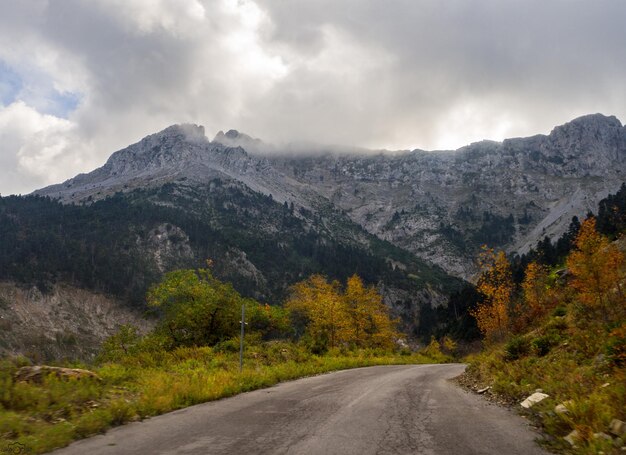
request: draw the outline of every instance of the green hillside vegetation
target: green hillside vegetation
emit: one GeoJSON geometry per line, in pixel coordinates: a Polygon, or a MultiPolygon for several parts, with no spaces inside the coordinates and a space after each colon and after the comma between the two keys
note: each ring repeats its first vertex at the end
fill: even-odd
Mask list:
{"type": "Polygon", "coordinates": [[[413,352],[398,343],[399,334],[379,294],[354,274],[344,285],[316,275],[291,287],[287,306],[270,306],[242,296],[229,284],[216,279],[209,268],[175,270],[151,287],[147,295],[147,302],[160,316],[159,323],[153,331],[142,337],[133,326],[125,326],[106,341],[94,365],[68,364],[63,366],[88,368],[99,376],[63,379],[54,374],[43,375],[38,381],[18,381],[16,377],[20,367],[31,364],[26,358],[6,359],[0,362],[0,439],[6,443],[21,444],[31,453],[42,453],[121,424],[192,405],[271,385],[281,381],[342,369],[375,365],[443,362],[451,360],[454,343],[447,339],[442,346],[436,340],[420,352],[413,352]],[[239,371],[240,324],[242,304],[245,308],[246,329],[243,370],[239,371]]]}
{"type": "Polygon", "coordinates": [[[504,254],[487,250],[483,256],[483,272],[477,287],[483,301],[472,310],[485,341],[485,350],[467,359],[470,364],[463,381],[477,388],[491,387],[487,394],[511,403],[519,403],[540,388],[549,397],[525,411],[547,433],[547,444],[554,450],[581,454],[620,453],[624,440],[609,432],[612,419],[626,420],[626,273],[624,225],[626,186],[609,199],[610,203],[601,208],[598,220],[590,217],[554,245],[543,241],[526,262],[521,280],[515,280],[519,257],[512,268],[504,254]],[[608,233],[611,237],[598,232],[597,227],[608,233]],[[563,439],[569,435],[574,445],[563,439]]]}
{"type": "Polygon", "coordinates": [[[166,184],[160,187],[116,194],[103,200],[81,205],[64,205],[51,199],[34,196],[0,198],[0,280],[12,280],[24,286],[37,285],[44,293],[53,283],[62,282],[118,297],[130,305],[142,307],[147,289],[170,270],[202,267],[207,257],[212,259],[215,276],[232,283],[240,294],[271,304],[284,300],[291,285],[313,274],[322,274],[342,282],[356,272],[368,284],[385,283],[385,287],[396,288],[412,294],[427,286],[443,293],[449,293],[459,288],[461,281],[448,276],[442,269],[428,265],[411,254],[373,236],[351,221],[346,215],[329,209],[315,214],[288,204],[281,204],[238,183],[215,179],[205,186],[189,186],[182,182],[166,184]],[[166,237],[173,251],[160,255],[161,269],[155,259],[155,250],[166,237]],[[156,230],[164,234],[157,238],[156,230]]]}

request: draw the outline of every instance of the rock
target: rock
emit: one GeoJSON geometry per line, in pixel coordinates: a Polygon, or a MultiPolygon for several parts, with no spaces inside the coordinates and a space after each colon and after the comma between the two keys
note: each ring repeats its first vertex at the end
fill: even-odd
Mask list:
{"type": "Polygon", "coordinates": [[[566,231],[573,215],[579,215],[605,197],[607,191],[620,188],[626,168],[626,130],[616,118],[586,116],[556,128],[548,135],[509,139],[500,143],[481,141],[454,151],[435,153],[417,150],[391,154],[371,154],[364,151],[342,155],[327,153],[329,149],[312,145],[312,154],[287,153],[291,148],[274,148],[272,156],[261,157],[253,151],[273,147],[235,130],[219,133],[211,143],[200,126],[176,124],[114,154],[103,167],[88,174],[79,175],[64,183],[39,190],[36,194],[60,198],[63,202],[82,201],[88,197],[103,198],[128,185],[128,190],[185,178],[190,182],[207,182],[217,171],[280,201],[295,199],[308,208],[320,197],[333,201],[337,209],[347,211],[353,220],[366,230],[441,266],[459,276],[471,277],[476,270],[472,258],[446,239],[449,234],[439,226],[458,226],[458,234],[472,246],[476,224],[464,220],[468,212],[460,211],[460,207],[481,213],[484,209],[494,207],[493,222],[505,223],[509,229],[519,223],[508,221],[524,219],[524,224],[499,245],[511,251],[526,252],[546,235],[553,238],[566,231]],[[399,229],[389,229],[389,222],[397,211],[406,213],[395,222],[399,229]],[[480,175],[491,176],[477,184],[480,175]],[[382,180],[390,185],[379,185],[382,180]]]}
{"type": "Polygon", "coordinates": [[[600,367],[606,364],[606,358],[604,354],[599,354],[594,358],[593,363],[594,367],[600,367]]]}
{"type": "Polygon", "coordinates": [[[492,386],[487,386],[487,387],[477,390],[478,395],[479,394],[483,394],[492,388],[490,387],[492,386]]]}
{"type": "Polygon", "coordinates": [[[522,407],[527,409],[549,397],[546,393],[536,392],[531,395],[521,402],[522,407]]]}
{"type": "Polygon", "coordinates": [[[603,432],[593,433],[593,438],[597,440],[603,440],[612,441],[612,437],[609,435],[603,432]]]}
{"type": "Polygon", "coordinates": [[[573,404],[573,400],[567,400],[555,406],[554,411],[557,414],[565,414],[569,413],[570,409],[573,404]]]}
{"type": "Polygon", "coordinates": [[[555,413],[560,415],[565,414],[567,414],[569,411],[565,404],[562,403],[555,406],[554,411],[555,413]]]}
{"type": "Polygon", "coordinates": [[[78,379],[91,378],[101,380],[101,378],[95,373],[91,371],[83,369],[76,369],[56,367],[42,365],[40,366],[26,366],[18,369],[14,376],[14,379],[19,382],[42,382],[44,377],[48,375],[53,375],[60,378],[67,379],[78,379]]]}
{"type": "Polygon", "coordinates": [[[609,427],[609,432],[614,435],[620,437],[626,435],[626,423],[618,419],[613,419],[610,424],[609,427]]]}
{"type": "Polygon", "coordinates": [[[544,392],[543,389],[539,388],[537,388],[536,390],[535,388],[535,393],[542,393],[544,392]]]}
{"type": "Polygon", "coordinates": [[[614,447],[620,448],[624,449],[624,440],[620,437],[613,439],[613,443],[614,447]]]}
{"type": "Polygon", "coordinates": [[[574,430],[571,432],[566,436],[564,438],[572,447],[576,447],[576,443],[580,438],[580,436],[577,430],[574,430]]]}
{"type": "Polygon", "coordinates": [[[600,388],[605,388],[611,385],[610,384],[610,383],[607,382],[600,386],[600,388]]]}

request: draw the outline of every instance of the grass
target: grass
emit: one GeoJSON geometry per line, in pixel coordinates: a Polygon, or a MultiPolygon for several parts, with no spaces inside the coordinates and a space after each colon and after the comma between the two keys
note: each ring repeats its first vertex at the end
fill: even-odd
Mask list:
{"type": "MultiPolygon", "coordinates": [[[[0,361],[0,452],[13,444],[23,444],[25,453],[43,453],[66,445],[75,440],[103,432],[111,427],[193,405],[273,385],[279,382],[343,369],[377,365],[436,363],[451,360],[432,345],[422,352],[414,353],[406,351],[392,353],[374,350],[345,351],[333,350],[322,356],[312,354],[302,347],[290,342],[274,341],[258,343],[246,349],[243,372],[239,373],[238,354],[228,349],[205,347],[180,348],[170,351],[143,352],[92,368],[102,379],[63,380],[48,375],[41,384],[16,382],[12,378],[19,367],[29,363],[24,359],[7,359],[0,361]]],[[[65,365],[84,368],[84,365],[65,365]]]]}
{"type": "Polygon", "coordinates": [[[546,443],[549,449],[563,453],[590,454],[612,454],[623,453],[619,447],[619,441],[608,441],[594,436],[594,433],[608,433],[608,427],[612,419],[626,420],[626,369],[624,363],[611,361],[611,346],[624,339],[616,339],[610,327],[600,323],[584,322],[571,307],[566,316],[561,308],[545,318],[542,324],[529,333],[512,338],[507,342],[486,347],[481,353],[470,356],[465,360],[469,363],[467,374],[473,382],[483,387],[488,385],[492,387],[491,391],[501,399],[516,404],[540,388],[547,394],[548,398],[524,412],[540,426],[546,435],[546,443]],[[562,438],[577,429],[580,439],[574,448],[562,438]],[[556,404],[566,404],[567,413],[555,413],[556,404]]]}

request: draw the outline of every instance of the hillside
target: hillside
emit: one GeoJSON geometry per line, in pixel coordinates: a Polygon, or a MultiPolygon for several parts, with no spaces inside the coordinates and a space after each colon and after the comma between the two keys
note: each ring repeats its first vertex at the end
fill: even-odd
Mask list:
{"type": "MultiPolygon", "coordinates": [[[[355,272],[382,291],[386,302],[403,319],[405,331],[414,332],[420,327],[420,306],[426,303],[435,306],[445,302],[447,294],[460,287],[460,281],[404,251],[371,235],[342,215],[331,210],[314,216],[305,209],[285,206],[238,183],[215,179],[205,186],[169,183],[157,188],[120,193],[91,204],[81,205],[64,204],[37,196],[0,198],[0,280],[12,280],[27,288],[34,286],[45,294],[61,283],[111,296],[128,306],[142,310],[147,289],[166,272],[174,269],[203,266],[210,258],[215,275],[232,283],[245,295],[273,304],[281,304],[289,286],[317,272],[343,281],[355,272]],[[334,232],[325,227],[329,220],[333,222],[334,232]]],[[[2,335],[5,345],[15,348],[22,345],[6,333],[2,335]]],[[[80,334],[74,330],[71,334],[80,339],[80,334]]]]}
{"type": "Polygon", "coordinates": [[[478,290],[482,295],[482,302],[472,311],[485,338],[484,351],[469,358],[470,367],[461,379],[461,383],[499,402],[517,406],[545,432],[547,444],[557,451],[580,454],[603,453],[623,453],[626,434],[626,296],[626,247],[624,223],[626,219],[626,184],[617,193],[602,201],[597,218],[591,216],[582,222],[571,240],[555,242],[558,248],[552,251],[543,244],[543,251],[532,251],[518,284],[505,259],[498,258],[486,267],[478,282],[478,290]]]}
{"type": "Polygon", "coordinates": [[[275,305],[283,300],[290,285],[316,272],[342,280],[354,273],[376,285],[410,334],[422,337],[441,330],[448,319],[471,306],[460,293],[452,297],[453,309],[444,309],[450,294],[461,289],[461,280],[451,277],[471,278],[476,272],[474,260],[482,244],[523,253],[546,236],[554,236],[566,230],[573,215],[581,216],[619,186],[626,172],[626,130],[616,118],[598,114],[582,117],[553,130],[549,135],[473,144],[455,151],[375,153],[367,150],[330,149],[319,146],[274,146],[232,130],[208,140],[202,126],[174,125],[113,154],[103,167],[24,197],[8,197],[0,199],[0,279],[46,291],[61,283],[108,295],[141,309],[146,289],[170,269],[202,266],[210,259],[217,277],[234,283],[241,293],[275,305]]]}
{"type": "Polygon", "coordinates": [[[566,230],[572,216],[582,216],[595,209],[600,200],[618,189],[626,175],[626,128],[614,117],[596,114],[582,117],[557,127],[548,135],[509,139],[502,142],[483,141],[452,151],[427,152],[423,150],[387,152],[305,145],[274,146],[235,131],[217,135],[212,142],[206,138],[202,127],[191,125],[172,126],[114,154],[102,168],[36,192],[67,202],[97,200],[113,193],[182,180],[203,184],[216,176],[240,182],[253,190],[316,213],[330,206],[373,234],[442,267],[458,277],[469,278],[475,273],[474,259],[482,243],[523,253],[545,236],[557,237],[566,230]]]}

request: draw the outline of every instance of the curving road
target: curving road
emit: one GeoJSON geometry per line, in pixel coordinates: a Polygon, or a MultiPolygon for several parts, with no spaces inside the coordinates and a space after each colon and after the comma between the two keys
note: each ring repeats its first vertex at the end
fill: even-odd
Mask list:
{"type": "Polygon", "coordinates": [[[199,405],[114,429],[105,434],[75,443],[53,453],[59,455],[257,454],[359,454],[434,454],[466,455],[473,454],[524,455],[545,454],[533,440],[539,436],[532,431],[521,417],[461,389],[447,380],[460,374],[466,366],[459,364],[440,365],[381,366],[349,370],[283,383],[273,387],[206,404],[199,405]]]}

